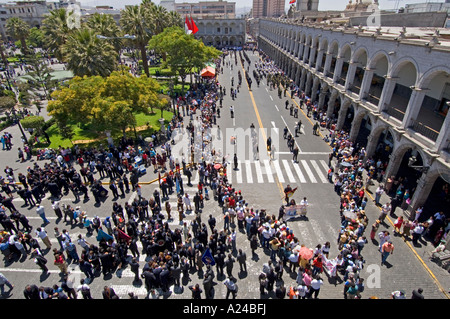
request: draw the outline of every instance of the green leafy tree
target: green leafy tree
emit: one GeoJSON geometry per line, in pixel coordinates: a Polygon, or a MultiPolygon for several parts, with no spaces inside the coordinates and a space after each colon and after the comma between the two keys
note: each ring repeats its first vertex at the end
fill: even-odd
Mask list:
{"type": "Polygon", "coordinates": [[[126,129],[136,125],[135,113],[151,114],[153,106],[157,108],[168,102],[158,96],[159,86],[155,80],[146,76],[134,77],[130,73],[123,74],[115,70],[109,77],[94,76],[90,77],[76,77],[69,82],[68,86],[55,91],[52,95],[52,99],[48,104],[47,109],[50,115],[54,117],[60,129],[68,130],[69,123],[89,125],[101,131],[120,132],[125,133],[126,129]]]}
{"type": "Polygon", "coordinates": [[[19,121],[24,129],[31,129],[36,130],[38,134],[36,135],[41,135],[43,130],[42,130],[45,123],[44,117],[40,116],[28,116],[23,119],[19,121]]]}
{"type": "Polygon", "coordinates": [[[30,84],[31,89],[35,95],[40,95],[40,91],[43,90],[45,98],[49,100],[52,90],[56,87],[57,83],[56,80],[53,79],[51,73],[52,71],[42,58],[40,55],[26,55],[26,60],[28,67],[27,77],[31,79],[30,84]]]}
{"type": "Polygon", "coordinates": [[[152,38],[149,42],[149,47],[160,53],[165,55],[166,59],[163,63],[163,65],[168,67],[182,78],[182,85],[184,90],[185,77],[190,74],[192,75],[193,70],[201,68],[208,62],[212,61],[220,56],[221,52],[213,47],[205,46],[202,41],[195,39],[193,35],[188,35],[181,27],[168,27],[161,33],[152,37],[152,38]]]}

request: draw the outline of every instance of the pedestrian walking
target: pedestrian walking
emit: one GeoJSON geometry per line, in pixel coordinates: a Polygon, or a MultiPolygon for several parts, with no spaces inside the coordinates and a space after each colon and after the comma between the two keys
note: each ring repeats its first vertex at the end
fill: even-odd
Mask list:
{"type": "Polygon", "coordinates": [[[51,249],[52,245],[46,231],[43,227],[39,227],[35,230],[36,236],[40,238],[45,245],[46,245],[47,249],[51,249]]]}
{"type": "Polygon", "coordinates": [[[48,273],[48,269],[46,265],[47,263],[47,259],[41,254],[40,250],[36,248],[31,253],[31,258],[33,258],[34,262],[41,268],[44,273],[48,273]]]}
{"type": "Polygon", "coordinates": [[[225,299],[228,299],[230,294],[231,294],[233,299],[236,299],[238,288],[237,284],[231,279],[233,278],[229,276],[226,280],[225,278],[224,284],[226,287],[227,288],[226,297],[225,299]]]}
{"type": "Polygon", "coordinates": [[[46,218],[45,214],[45,210],[44,206],[42,206],[39,202],[37,209],[36,207],[36,212],[42,219],[44,223],[45,226],[47,224],[51,222],[46,218]]]}
{"type": "Polygon", "coordinates": [[[390,255],[394,252],[394,246],[391,241],[386,241],[382,246],[382,252],[381,250],[382,256],[381,265],[385,264],[388,257],[390,255]]]}

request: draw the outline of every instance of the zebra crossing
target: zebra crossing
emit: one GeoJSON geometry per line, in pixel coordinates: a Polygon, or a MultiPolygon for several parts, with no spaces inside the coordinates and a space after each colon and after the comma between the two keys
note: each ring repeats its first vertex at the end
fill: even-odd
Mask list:
{"type": "MultiPolygon", "coordinates": [[[[264,160],[258,161],[248,160],[242,161],[238,160],[238,169],[236,170],[232,167],[232,163],[227,165],[227,177],[231,184],[252,184],[275,183],[275,176],[280,183],[329,183],[327,176],[329,168],[327,164],[324,160],[305,160],[303,159],[298,162],[294,162],[291,160],[282,159],[278,160],[264,160]]],[[[199,181],[198,171],[193,171],[192,182],[195,185],[199,181]]],[[[184,175],[183,179],[188,179],[184,175]]]]}

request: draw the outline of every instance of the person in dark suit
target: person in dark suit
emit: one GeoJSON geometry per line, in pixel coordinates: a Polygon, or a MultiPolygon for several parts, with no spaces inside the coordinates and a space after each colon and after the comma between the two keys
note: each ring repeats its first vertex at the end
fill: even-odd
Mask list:
{"type": "Polygon", "coordinates": [[[119,297],[111,287],[105,286],[103,291],[102,293],[103,299],[119,299],[119,297]]]}
{"type": "Polygon", "coordinates": [[[33,300],[36,299],[40,299],[39,290],[39,289],[36,285],[32,284],[33,285],[27,285],[24,290],[23,292],[25,299],[33,300]]]}

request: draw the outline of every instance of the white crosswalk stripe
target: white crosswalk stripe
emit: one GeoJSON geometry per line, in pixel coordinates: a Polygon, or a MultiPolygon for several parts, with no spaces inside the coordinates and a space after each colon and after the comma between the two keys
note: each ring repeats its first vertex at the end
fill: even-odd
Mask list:
{"type": "Polygon", "coordinates": [[[247,182],[249,183],[253,183],[253,179],[252,175],[251,164],[249,160],[246,160],[245,163],[246,170],[247,182]]]}
{"type": "Polygon", "coordinates": [[[264,165],[267,177],[268,177],[268,182],[270,183],[274,183],[274,179],[272,173],[272,171],[270,165],[270,161],[268,160],[264,160],[264,165]]]}
{"type": "Polygon", "coordinates": [[[278,179],[278,180],[280,183],[284,183],[285,182],[284,177],[281,170],[279,163],[279,161],[274,161],[272,162],[276,172],[278,179]]]}
{"type": "Polygon", "coordinates": [[[264,183],[263,175],[262,173],[261,166],[259,161],[255,161],[254,164],[255,162],[255,169],[257,176],[258,183],[264,183]]]}
{"type": "Polygon", "coordinates": [[[289,180],[289,182],[294,183],[296,182],[294,175],[293,175],[291,170],[290,168],[287,160],[282,160],[284,168],[289,180]]]}
{"type": "Polygon", "coordinates": [[[310,168],[306,161],[307,160],[302,160],[300,161],[308,176],[312,183],[317,183],[317,181],[314,176],[313,173],[310,168]]]}
{"type": "MultiPolygon", "coordinates": [[[[243,183],[242,174],[242,165],[241,161],[238,161],[238,170],[234,171],[236,172],[236,182],[239,183],[243,183]]],[[[231,172],[230,173],[231,175],[231,172]]]]}
{"type": "Polygon", "coordinates": [[[307,182],[305,177],[302,172],[298,164],[296,163],[293,164],[293,165],[296,172],[299,178],[301,183],[305,183],[307,182]]]}
{"type": "Polygon", "coordinates": [[[315,160],[312,160],[310,161],[313,167],[316,171],[317,174],[322,182],[322,183],[326,183],[327,181],[327,179],[322,172],[319,166],[315,160]]]}

